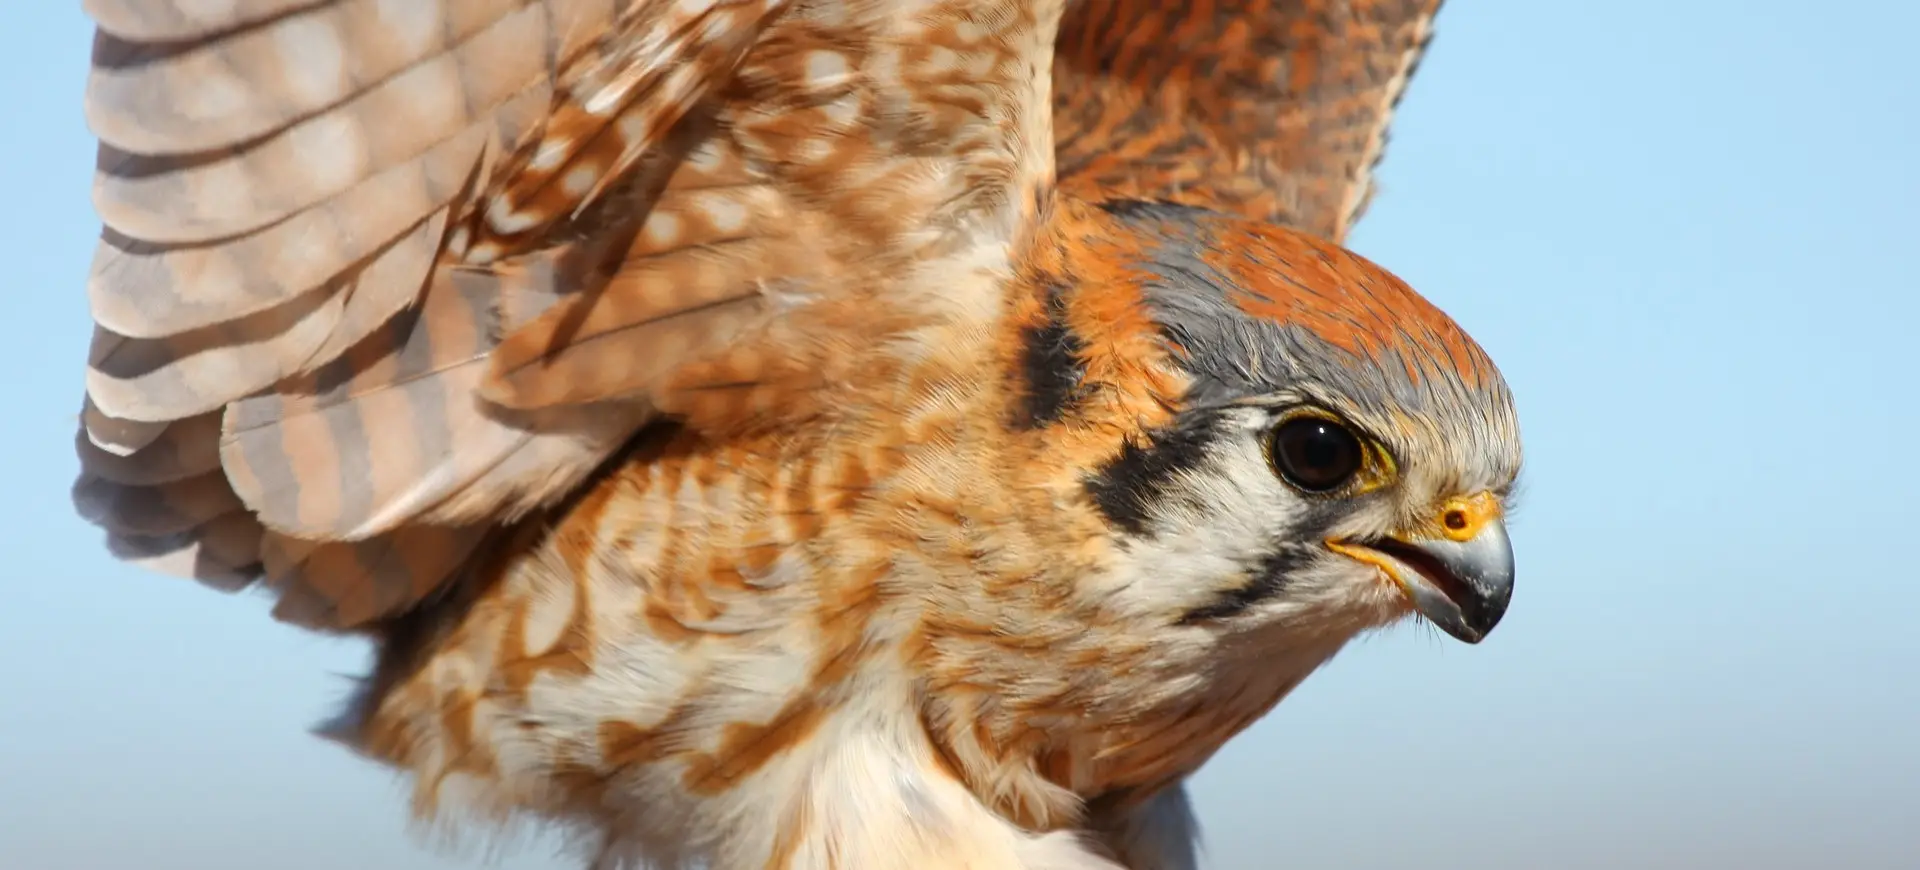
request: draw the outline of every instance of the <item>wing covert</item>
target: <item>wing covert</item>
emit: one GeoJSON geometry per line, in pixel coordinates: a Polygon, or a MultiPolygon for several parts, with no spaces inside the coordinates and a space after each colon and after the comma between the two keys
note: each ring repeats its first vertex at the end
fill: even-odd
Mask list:
{"type": "Polygon", "coordinates": [[[87,0],[98,29],[86,114],[101,144],[94,198],[104,226],[87,288],[95,322],[73,500],[120,558],[231,589],[261,578],[279,595],[278,617],[316,628],[349,628],[404,610],[430,595],[499,526],[558,501],[648,422],[666,413],[717,431],[802,418],[822,407],[819,391],[871,366],[861,355],[990,291],[1051,183],[1046,76],[1060,3],[1002,0],[424,0],[240,0],[219,4],[87,0]]]}
{"type": "Polygon", "coordinates": [[[1382,156],[1391,114],[1430,37],[1440,0],[1215,0],[1211,2],[1160,2],[1156,0],[1072,0],[1062,23],[1055,63],[1055,122],[1062,184],[1095,187],[1111,195],[1179,201],[1283,224],[1339,241],[1362,213],[1373,190],[1372,171],[1382,156]]]}

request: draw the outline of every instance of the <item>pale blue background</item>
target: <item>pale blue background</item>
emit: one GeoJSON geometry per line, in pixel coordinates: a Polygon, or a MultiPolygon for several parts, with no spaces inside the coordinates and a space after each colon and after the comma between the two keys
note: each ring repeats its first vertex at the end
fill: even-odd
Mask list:
{"type": "MultiPolygon", "coordinates": [[[[1515,533],[1522,566],[1518,596],[1501,630],[1477,649],[1410,627],[1359,643],[1207,767],[1196,785],[1215,868],[1920,868],[1920,645],[1915,628],[1920,372],[1911,344],[1919,318],[1920,78],[1914,67],[1920,3],[1452,1],[1398,121],[1378,200],[1352,245],[1394,269],[1464,322],[1508,373],[1521,402],[1531,481],[1515,533]]],[[[0,607],[0,870],[147,868],[429,868],[471,866],[407,839],[398,786],[384,773],[304,734],[362,665],[362,649],[275,625],[257,596],[226,597],[113,564],[68,507],[72,430],[89,328],[81,286],[96,227],[87,194],[93,152],[79,113],[90,33],[72,0],[10,0],[0,12],[1,157],[8,417],[0,439],[0,524],[8,549],[0,607]]],[[[538,841],[501,859],[511,868],[565,867],[538,841]]]]}

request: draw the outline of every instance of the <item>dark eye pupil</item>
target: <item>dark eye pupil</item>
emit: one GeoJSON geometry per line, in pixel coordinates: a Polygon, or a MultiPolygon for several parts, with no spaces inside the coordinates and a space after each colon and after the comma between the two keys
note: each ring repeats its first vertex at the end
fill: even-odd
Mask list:
{"type": "Polygon", "coordinates": [[[1281,475],[1295,486],[1312,491],[1325,491],[1339,487],[1360,470],[1363,456],[1360,443],[1348,430],[1333,421],[1317,418],[1299,418],[1282,424],[1274,434],[1274,461],[1281,475]]]}

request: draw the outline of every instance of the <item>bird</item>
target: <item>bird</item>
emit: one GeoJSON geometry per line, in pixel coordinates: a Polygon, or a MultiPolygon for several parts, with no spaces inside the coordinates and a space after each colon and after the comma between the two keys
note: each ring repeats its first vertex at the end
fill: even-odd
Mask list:
{"type": "Polygon", "coordinates": [[[1476,644],[1500,623],[1513,594],[1514,556],[1506,526],[1523,460],[1513,393],[1488,354],[1451,316],[1344,241],[1369,204],[1392,117],[1433,35],[1436,0],[85,0],[96,33],[83,106],[99,152],[92,197],[103,227],[86,283],[93,331],[75,440],[74,508],[125,563],[263,595],[292,629],[366,640],[373,663],[320,734],[405,778],[417,822],[485,831],[531,819],[570,836],[593,867],[1194,869],[1201,835],[1186,783],[1227,741],[1264,716],[1355,636],[1417,619],[1476,644]]]}

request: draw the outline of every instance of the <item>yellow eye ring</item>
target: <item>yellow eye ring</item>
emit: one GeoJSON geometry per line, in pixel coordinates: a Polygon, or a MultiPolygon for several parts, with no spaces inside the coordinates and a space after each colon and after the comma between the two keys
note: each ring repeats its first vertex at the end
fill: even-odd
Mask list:
{"type": "Polygon", "coordinates": [[[1367,464],[1366,449],[1360,439],[1341,423],[1315,415],[1300,415],[1276,425],[1269,434],[1269,459],[1277,474],[1290,485],[1305,491],[1318,494],[1330,493],[1345,487],[1357,477],[1367,464]]]}
{"type": "Polygon", "coordinates": [[[1392,457],[1373,439],[1360,432],[1336,415],[1314,408],[1301,408],[1285,415],[1268,431],[1264,446],[1269,465],[1277,476],[1293,488],[1312,495],[1356,495],[1379,488],[1392,479],[1395,469],[1392,457]]]}

